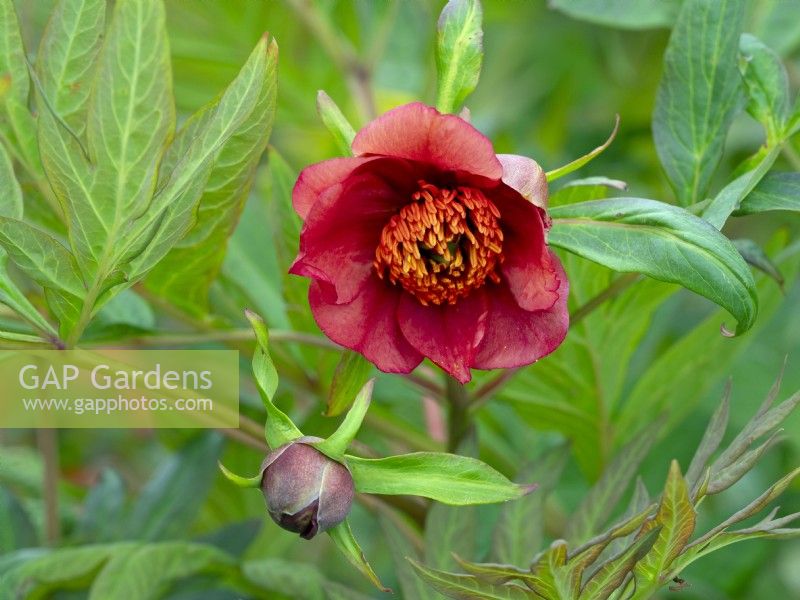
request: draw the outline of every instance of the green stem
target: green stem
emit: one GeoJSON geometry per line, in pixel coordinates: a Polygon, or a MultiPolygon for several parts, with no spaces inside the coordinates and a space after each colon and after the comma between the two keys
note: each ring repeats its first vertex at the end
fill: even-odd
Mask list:
{"type": "MultiPolygon", "coordinates": [[[[250,341],[256,339],[252,329],[246,329],[215,330],[198,332],[143,335],[119,339],[113,342],[114,347],[165,346],[178,346],[217,342],[229,342],[250,341]]],[[[285,330],[270,330],[270,342],[294,342],[329,349],[340,349],[338,345],[326,338],[310,334],[285,330]]],[[[88,348],[106,346],[109,342],[91,342],[83,345],[88,348]]]]}
{"type": "Polygon", "coordinates": [[[446,391],[446,399],[449,405],[448,424],[448,451],[455,452],[474,429],[470,416],[470,399],[466,389],[463,385],[447,374],[445,383],[446,391]]]}
{"type": "Polygon", "coordinates": [[[44,463],[43,480],[43,493],[45,520],[44,524],[46,541],[50,544],[55,545],[60,537],[60,529],[58,505],[58,490],[59,474],[57,429],[38,429],[37,434],[37,443],[44,463]]]}

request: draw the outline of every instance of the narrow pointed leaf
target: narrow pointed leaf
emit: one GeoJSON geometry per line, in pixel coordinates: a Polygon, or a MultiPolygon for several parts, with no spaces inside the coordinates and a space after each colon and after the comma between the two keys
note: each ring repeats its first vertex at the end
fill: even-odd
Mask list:
{"type": "Polygon", "coordinates": [[[245,314],[254,330],[258,344],[253,360],[253,373],[263,402],[267,412],[267,418],[265,426],[265,437],[270,448],[274,449],[302,436],[302,432],[296,427],[289,417],[274,405],[273,399],[278,383],[278,375],[269,353],[268,331],[265,323],[260,316],[251,311],[247,310],[245,314]]]}
{"type": "Polygon", "coordinates": [[[363,493],[424,496],[446,504],[457,506],[501,502],[519,498],[532,491],[532,486],[515,484],[486,464],[474,458],[442,453],[418,452],[409,454],[376,459],[369,459],[347,456],[346,462],[353,476],[358,491],[363,493]]]}
{"type": "Polygon", "coordinates": [[[754,214],[769,211],[800,211],[800,173],[792,172],[774,172],[767,174],[743,201],[735,214],[740,215],[754,214]]]}
{"type": "Polygon", "coordinates": [[[615,116],[615,124],[610,135],[604,143],[585,155],[563,166],[546,173],[547,181],[554,181],[577,170],[590,162],[610,146],[616,136],[619,129],[620,121],[619,115],[615,116]]]}
{"type": "Polygon", "coordinates": [[[436,62],[438,75],[437,96],[437,109],[443,113],[456,113],[466,98],[476,87],[479,79],[483,53],[482,9],[479,0],[449,0],[442,11],[438,21],[436,52],[436,62]]]}
{"type": "Polygon", "coordinates": [[[689,490],[679,468],[678,462],[673,460],[671,464],[661,501],[655,519],[644,524],[642,534],[659,527],[660,532],[651,549],[636,567],[637,574],[646,580],[655,583],[659,582],[662,575],[685,548],[694,531],[696,524],[696,513],[689,494],[689,490]]]}
{"type": "Polygon", "coordinates": [[[784,280],[783,276],[777,266],[770,258],[762,247],[752,240],[746,239],[734,239],[732,242],[748,264],[764,273],[774,280],[781,287],[783,287],[784,280]]]}
{"type": "Polygon", "coordinates": [[[349,350],[344,350],[341,356],[333,377],[327,403],[326,416],[337,416],[346,410],[351,406],[359,391],[366,383],[373,370],[373,365],[359,353],[349,350]]]}
{"type": "Polygon", "coordinates": [[[355,130],[335,103],[325,91],[319,90],[317,97],[317,111],[323,123],[333,137],[342,156],[348,156],[352,155],[351,143],[355,135],[355,130]]]}
{"type": "Polygon", "coordinates": [[[746,3],[736,0],[686,0],[683,4],[664,57],[664,70],[658,90],[653,117],[653,132],[658,154],[681,205],[688,205],[703,199],[722,155],[724,142],[731,122],[742,102],[742,82],[737,66],[739,39],[743,25],[746,3]]]}
{"type": "Polygon", "coordinates": [[[529,593],[521,587],[511,584],[497,585],[483,581],[477,577],[470,575],[460,575],[429,568],[417,562],[412,560],[412,564],[421,578],[434,589],[446,597],[461,600],[525,600],[529,599],[529,593]]]}
{"type": "Polygon", "coordinates": [[[690,490],[694,490],[708,464],[710,458],[718,448],[727,429],[731,391],[731,383],[729,379],[724,390],[722,400],[712,416],[687,471],[685,478],[690,490]]]}
{"type": "Polygon", "coordinates": [[[679,284],[709,299],[729,311],[737,320],[737,333],[742,333],[753,325],[757,310],[757,298],[754,279],[746,263],[730,241],[704,220],[680,208],[655,201],[631,198],[621,198],[580,203],[551,209],[554,224],[549,235],[549,243],[619,271],[643,273],[658,280],[679,284]]]}
{"type": "Polygon", "coordinates": [[[789,113],[790,104],[788,75],[778,55],[754,35],[744,33],[740,40],[740,68],[748,97],[747,111],[764,126],[769,141],[774,142],[781,138],[789,113]]]}
{"type": "Polygon", "coordinates": [[[390,590],[384,586],[368,562],[353,534],[347,519],[345,521],[334,527],[326,532],[351,564],[355,567],[380,590],[384,592],[390,592],[390,590]]]}
{"type": "Polygon", "coordinates": [[[660,526],[651,530],[623,552],[605,563],[590,577],[581,591],[579,600],[606,600],[613,591],[617,589],[639,561],[651,550],[660,533],[660,526]]]}

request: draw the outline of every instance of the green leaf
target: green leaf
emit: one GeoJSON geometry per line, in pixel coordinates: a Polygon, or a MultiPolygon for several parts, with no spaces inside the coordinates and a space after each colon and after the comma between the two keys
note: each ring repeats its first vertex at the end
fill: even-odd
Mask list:
{"type": "Polygon", "coordinates": [[[654,588],[660,584],[662,575],[685,548],[696,527],[696,512],[691,500],[686,482],[682,475],[677,461],[673,460],[671,465],[657,514],[654,520],[645,523],[642,529],[642,534],[655,528],[660,528],[660,532],[652,548],[636,567],[637,575],[652,584],[654,588]]]}
{"type": "Polygon", "coordinates": [[[800,211],[800,173],[792,172],[774,172],[766,175],[747,197],[745,197],[735,215],[745,215],[777,210],[800,211]]]}
{"type": "Polygon", "coordinates": [[[366,382],[358,393],[350,409],[342,422],[335,432],[326,439],[314,444],[317,449],[335,460],[342,460],[348,447],[358,432],[369,407],[374,385],[374,379],[366,382]]]}
{"type": "Polygon", "coordinates": [[[581,600],[606,600],[614,590],[620,586],[639,560],[648,553],[660,534],[660,527],[656,527],[639,539],[626,550],[604,563],[588,580],[582,589],[579,598],[581,600]]]}
{"type": "Polygon", "coordinates": [[[12,97],[24,106],[27,102],[30,88],[30,81],[25,52],[13,0],[0,0],[0,82],[0,98],[4,101],[12,97]]]}
{"type": "Polygon", "coordinates": [[[18,267],[27,275],[44,287],[55,290],[61,290],[78,297],[84,293],[83,283],[77,273],[78,269],[72,256],[67,249],[52,237],[38,229],[21,221],[5,217],[0,217],[0,243],[18,267]]]}
{"type": "Polygon", "coordinates": [[[449,0],[440,15],[437,28],[436,61],[438,75],[437,92],[437,109],[443,113],[455,113],[478,84],[483,54],[482,43],[483,34],[482,27],[482,10],[479,0],[449,0]]]}
{"type": "Polygon", "coordinates": [[[753,35],[745,33],[740,38],[740,68],[749,99],[746,110],[766,129],[768,142],[775,143],[782,137],[789,114],[790,103],[788,74],[779,57],[775,52],[753,35]]]}
{"type": "Polygon", "coordinates": [[[117,236],[126,222],[146,209],[155,188],[159,160],[166,144],[174,131],[175,113],[171,87],[171,66],[166,30],[163,3],[150,0],[120,0],[116,4],[96,67],[97,71],[91,93],[87,127],[88,152],[97,172],[93,206],[106,228],[104,258],[108,256],[118,242],[117,236]]]}
{"type": "Polygon", "coordinates": [[[681,0],[659,0],[655,2],[651,0],[551,0],[549,6],[574,18],[610,27],[626,29],[646,29],[671,26],[677,16],[681,0]]]}
{"type": "Polygon", "coordinates": [[[106,468],[101,472],[99,480],[90,490],[85,500],[81,517],[78,522],[76,534],[78,538],[84,541],[99,542],[107,542],[118,539],[123,521],[125,505],[125,487],[121,478],[114,469],[106,468]]]}
{"type": "Polygon", "coordinates": [[[587,178],[570,181],[566,183],[556,191],[552,192],[548,200],[548,205],[552,207],[584,201],[602,199],[607,198],[609,194],[614,190],[623,191],[627,191],[627,184],[623,181],[611,179],[604,177],[587,177],[587,178]]]}
{"type": "Polygon", "coordinates": [[[216,432],[199,436],[162,464],[140,493],[132,512],[125,524],[125,534],[129,539],[158,540],[181,535],[187,530],[199,511],[215,479],[215,471],[208,467],[216,462],[222,445],[220,436],[216,432]]]}
{"type": "Polygon", "coordinates": [[[578,543],[584,542],[600,531],[610,516],[636,474],[640,464],[644,460],[663,426],[662,420],[658,419],[640,431],[626,445],[619,449],[614,459],[608,464],[601,477],[585,497],[569,521],[566,536],[570,541],[578,543]]]}
{"type": "Polygon", "coordinates": [[[302,562],[285,560],[280,558],[270,558],[268,559],[245,562],[242,566],[242,571],[246,579],[262,588],[288,596],[295,600],[326,600],[323,588],[325,577],[315,566],[302,562]]]}
{"type": "Polygon", "coordinates": [[[556,180],[577,170],[590,162],[610,146],[617,134],[620,123],[620,116],[616,115],[615,120],[615,124],[610,135],[605,142],[588,153],[573,161],[563,166],[546,173],[547,181],[550,182],[556,180]]]}
{"type": "Polygon", "coordinates": [[[22,220],[23,216],[23,199],[21,189],[15,175],[13,165],[3,145],[0,143],[0,190],[2,190],[2,195],[0,195],[0,216],[8,217],[13,219],[22,220]]]}
{"type": "Polygon", "coordinates": [[[761,246],[752,240],[748,239],[733,239],[732,242],[737,249],[748,264],[764,273],[777,282],[782,289],[784,282],[784,278],[780,271],[761,246]]]}
{"type": "Polygon", "coordinates": [[[653,117],[653,132],[658,154],[681,205],[692,204],[704,198],[721,157],[728,128],[741,103],[742,84],[737,65],[739,38],[742,30],[746,4],[740,0],[685,0],[664,56],[664,72],[658,90],[653,117]]]}
{"type": "Polygon", "coordinates": [[[334,101],[330,97],[325,91],[319,90],[317,96],[317,111],[323,123],[333,137],[342,156],[348,156],[352,155],[351,145],[355,135],[355,131],[334,101]]]}
{"type": "Polygon", "coordinates": [[[344,350],[336,367],[328,396],[326,416],[337,416],[349,408],[352,404],[358,392],[366,383],[373,371],[373,365],[359,353],[349,350],[344,350]]]}
{"type": "Polygon", "coordinates": [[[747,265],[730,241],[704,220],[677,207],[650,200],[631,198],[621,198],[580,203],[552,209],[553,225],[549,235],[549,243],[619,271],[640,272],[662,281],[677,283],[709,299],[728,310],[738,322],[736,332],[742,333],[751,327],[755,321],[757,301],[754,280],[747,265]]]}
{"type": "Polygon", "coordinates": [[[101,47],[105,25],[106,0],[60,0],[51,13],[40,42],[36,63],[36,70],[42,93],[46,96],[49,107],[44,105],[39,97],[39,114],[51,108],[80,138],[84,134],[89,96],[91,91],[97,55],[101,47]]]}
{"type": "Polygon", "coordinates": [[[47,597],[47,592],[63,587],[64,583],[90,580],[94,574],[113,557],[128,555],[137,545],[132,543],[121,543],[104,545],[91,545],[78,548],[63,548],[23,563],[5,574],[0,580],[0,597],[11,598],[29,596],[35,591],[41,597],[47,597]]]}
{"type": "MultiPolygon", "coordinates": [[[[150,290],[191,314],[199,316],[208,311],[208,292],[222,265],[227,247],[227,241],[236,226],[256,175],[256,171],[270,135],[275,114],[277,83],[277,48],[273,45],[269,49],[263,71],[257,73],[257,94],[247,114],[223,145],[215,161],[197,208],[196,221],[189,231],[149,274],[145,284],[150,290]]],[[[214,117],[222,100],[218,99],[191,117],[178,134],[176,139],[167,151],[162,168],[169,171],[203,133],[214,117]]]]}
{"type": "Polygon", "coordinates": [[[416,574],[408,559],[416,561],[421,560],[422,542],[416,529],[402,521],[397,520],[382,515],[379,519],[385,542],[391,553],[393,566],[400,585],[403,598],[413,598],[419,600],[436,600],[441,597],[426,586],[416,574]],[[417,541],[416,546],[411,540],[417,541]]]}
{"type": "Polygon", "coordinates": [[[196,137],[154,197],[146,213],[132,225],[130,232],[125,238],[118,254],[119,260],[126,265],[128,280],[132,282],[146,274],[181,239],[187,234],[193,223],[198,202],[220,152],[228,141],[250,117],[262,93],[265,76],[273,67],[277,49],[276,44],[264,35],[258,43],[234,81],[229,85],[200,134],[196,137]]]}
{"type": "Polygon", "coordinates": [[[33,525],[25,509],[16,497],[4,488],[0,486],[0,554],[9,553],[17,549],[34,547],[38,545],[37,535],[33,525]]]}
{"type": "Polygon", "coordinates": [[[685,479],[690,491],[694,492],[708,464],[710,458],[719,447],[726,431],[729,417],[729,408],[731,392],[731,383],[729,379],[724,390],[722,400],[712,416],[686,473],[685,479]]]}
{"type": "Polygon", "coordinates": [[[351,564],[355,567],[380,590],[384,592],[391,592],[388,588],[384,587],[380,580],[366,559],[351,530],[349,523],[347,520],[334,527],[326,532],[351,564]]]}
{"type": "MultiPolygon", "coordinates": [[[[436,569],[447,569],[453,567],[456,563],[454,556],[460,556],[468,559],[473,557],[476,551],[478,514],[476,506],[452,506],[441,503],[436,503],[429,510],[425,519],[424,534],[424,555],[425,563],[436,569]]],[[[464,454],[471,454],[475,452],[473,442],[469,441],[458,449],[464,454]]]]}
{"type": "Polygon", "coordinates": [[[143,545],[126,554],[118,555],[111,558],[101,571],[91,587],[89,600],[101,600],[124,597],[130,600],[150,600],[157,597],[175,582],[200,573],[208,573],[229,574],[235,571],[235,560],[225,553],[211,546],[179,541],[143,545]]]}
{"type": "Polygon", "coordinates": [[[267,418],[265,426],[265,437],[270,448],[274,449],[302,436],[302,432],[296,427],[289,417],[274,405],[273,398],[278,385],[279,378],[269,351],[268,330],[265,323],[261,317],[250,310],[246,310],[245,314],[255,332],[258,344],[253,359],[253,372],[258,389],[267,412],[267,418]]]}
{"type": "Polygon", "coordinates": [[[499,585],[485,582],[477,577],[470,575],[460,575],[429,568],[411,559],[412,564],[421,578],[433,588],[447,597],[462,600],[528,600],[529,592],[519,586],[511,584],[499,585]]]}
{"type": "Polygon", "coordinates": [[[517,482],[536,481],[540,484],[535,492],[517,500],[504,505],[494,532],[492,553],[495,559],[503,563],[522,564],[529,560],[532,552],[542,546],[544,538],[544,524],[545,502],[549,493],[556,485],[569,457],[570,449],[568,445],[563,444],[555,447],[533,460],[527,468],[523,468],[517,478],[517,482]]]}
{"type": "Polygon", "coordinates": [[[716,228],[721,230],[730,215],[740,206],[742,202],[754,189],[772,167],[780,152],[782,146],[776,145],[768,151],[753,169],[738,177],[722,189],[702,213],[702,217],[716,228]]]}
{"type": "Polygon", "coordinates": [[[477,459],[447,453],[418,452],[403,455],[374,459],[369,459],[347,456],[346,461],[355,481],[357,491],[364,493],[423,496],[445,504],[458,506],[502,502],[519,498],[532,491],[535,486],[514,484],[500,473],[477,459]]]}

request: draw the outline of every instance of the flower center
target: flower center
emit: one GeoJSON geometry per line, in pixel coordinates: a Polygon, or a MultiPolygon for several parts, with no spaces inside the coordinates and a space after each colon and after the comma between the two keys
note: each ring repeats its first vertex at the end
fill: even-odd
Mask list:
{"type": "Polygon", "coordinates": [[[413,294],[423,305],[453,304],[484,284],[487,278],[494,282],[499,282],[496,266],[503,261],[502,249],[503,235],[499,225],[500,214],[497,208],[481,191],[468,187],[444,189],[420,180],[420,189],[412,195],[412,201],[395,214],[383,228],[374,263],[377,274],[413,294]]]}

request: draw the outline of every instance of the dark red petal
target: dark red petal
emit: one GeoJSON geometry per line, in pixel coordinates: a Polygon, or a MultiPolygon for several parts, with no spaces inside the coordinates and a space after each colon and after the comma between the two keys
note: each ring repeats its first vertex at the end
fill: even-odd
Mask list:
{"type": "MultiPolygon", "coordinates": [[[[395,185],[388,182],[371,168],[355,171],[343,183],[325,192],[311,210],[301,233],[299,254],[291,268],[290,273],[324,281],[335,286],[337,297],[335,302],[342,304],[350,302],[358,293],[363,283],[374,271],[372,264],[384,225],[407,200],[406,196],[398,193],[395,185]]],[[[395,166],[403,169],[403,163],[395,166]]]]}
{"type": "Polygon", "coordinates": [[[492,192],[492,200],[501,212],[501,226],[504,235],[503,248],[504,260],[500,268],[508,286],[521,308],[528,311],[540,310],[550,308],[558,298],[559,278],[545,241],[545,229],[542,217],[544,212],[505,185],[492,192]]]}
{"type": "Polygon", "coordinates": [[[356,168],[375,159],[368,157],[344,157],[323,161],[309,166],[302,170],[293,188],[292,197],[293,206],[298,215],[305,221],[312,207],[323,193],[327,190],[342,183],[351,173],[356,168]]]}
{"type": "Polygon", "coordinates": [[[482,290],[477,290],[454,305],[424,306],[412,295],[403,293],[397,313],[397,319],[404,336],[416,349],[460,382],[465,383],[471,379],[470,368],[477,349],[486,331],[487,300],[482,290]]]}
{"type": "Polygon", "coordinates": [[[549,309],[530,312],[521,308],[509,289],[502,284],[488,287],[486,294],[489,300],[488,321],[489,325],[475,357],[473,367],[482,369],[509,368],[530,364],[552,352],[560,345],[566,335],[569,324],[569,314],[567,309],[568,281],[557,257],[553,254],[551,258],[560,282],[559,295],[558,300],[549,309]]]}
{"type": "Polygon", "coordinates": [[[366,281],[353,301],[347,304],[335,304],[331,299],[330,286],[316,281],[312,282],[309,293],[309,303],[314,317],[321,330],[334,342],[361,353],[382,371],[394,373],[409,373],[422,361],[422,355],[410,345],[401,332],[395,316],[401,292],[372,275],[366,281]]]}
{"type": "Polygon", "coordinates": [[[503,167],[502,181],[529,201],[542,209],[546,209],[548,193],[548,187],[545,173],[537,162],[527,157],[517,155],[501,154],[496,156],[503,167]]]}
{"type": "Polygon", "coordinates": [[[352,149],[357,156],[368,155],[381,155],[398,157],[429,164],[443,171],[461,171],[499,181],[503,174],[502,166],[495,156],[491,141],[466,121],[454,115],[445,115],[422,103],[411,103],[393,109],[371,122],[359,131],[353,140],[352,149]]]}

